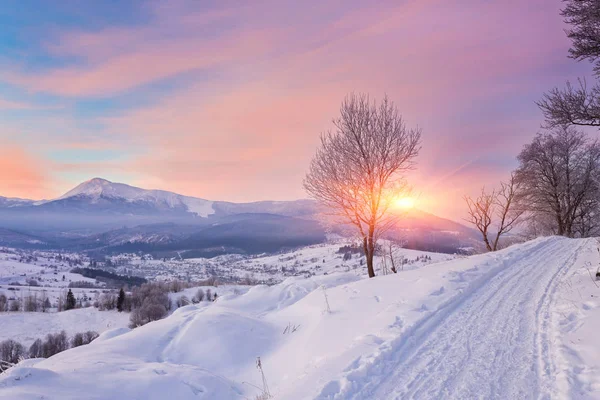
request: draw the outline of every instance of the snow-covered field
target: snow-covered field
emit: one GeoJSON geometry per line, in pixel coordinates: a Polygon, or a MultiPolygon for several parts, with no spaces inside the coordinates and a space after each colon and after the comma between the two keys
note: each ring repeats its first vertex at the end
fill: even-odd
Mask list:
{"type": "Polygon", "coordinates": [[[49,333],[59,333],[64,329],[69,337],[76,333],[90,330],[100,333],[117,328],[127,327],[129,323],[129,313],[120,313],[116,311],[100,311],[91,307],[65,311],[57,313],[25,312],[10,312],[0,313],[0,342],[7,339],[13,339],[28,347],[38,338],[42,339],[49,333]]]}
{"type": "Polygon", "coordinates": [[[70,282],[81,281],[95,283],[94,279],[85,278],[81,275],[68,272],[73,268],[77,266],[82,266],[82,262],[80,256],[75,254],[68,254],[66,255],[55,252],[27,251],[4,248],[0,248],[0,285],[6,286],[12,283],[17,283],[21,285],[27,285],[29,281],[34,280],[40,286],[56,288],[62,288],[67,287],[70,282]]]}
{"type": "Polygon", "coordinates": [[[537,398],[600,398],[597,334],[600,324],[600,289],[587,273],[587,268],[594,274],[600,259],[597,241],[550,237],[514,246],[496,253],[451,260],[367,280],[352,272],[290,278],[275,286],[255,286],[245,293],[233,292],[219,297],[217,302],[183,307],[167,318],[128,332],[126,328],[106,332],[92,344],[69,350],[45,360],[26,360],[0,377],[0,399],[101,399],[124,398],[165,399],[254,399],[263,392],[263,379],[255,364],[259,356],[271,396],[276,399],[398,399],[481,398],[514,399],[537,398]]]}
{"type": "MultiPolygon", "coordinates": [[[[237,282],[249,279],[253,282],[272,284],[281,282],[288,277],[299,276],[308,277],[316,275],[325,275],[342,272],[352,272],[358,275],[364,275],[365,269],[361,262],[365,258],[356,253],[350,253],[350,259],[344,259],[344,247],[354,244],[349,239],[331,241],[328,243],[304,247],[279,254],[254,256],[231,254],[212,258],[180,259],[171,259],[167,260],[153,259],[148,255],[140,257],[134,254],[124,254],[112,257],[117,273],[143,276],[152,280],[169,280],[175,278],[183,280],[202,280],[214,276],[223,282],[237,282]]],[[[454,259],[456,255],[419,251],[399,248],[394,250],[395,259],[405,270],[419,268],[430,263],[454,259]]],[[[382,255],[376,255],[375,268],[380,269],[382,265],[382,255]]]]}

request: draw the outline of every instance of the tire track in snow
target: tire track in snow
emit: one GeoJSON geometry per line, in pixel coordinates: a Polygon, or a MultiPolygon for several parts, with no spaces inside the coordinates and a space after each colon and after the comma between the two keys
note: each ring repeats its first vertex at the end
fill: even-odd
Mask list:
{"type": "Polygon", "coordinates": [[[552,353],[548,348],[550,307],[558,281],[573,263],[573,257],[584,242],[575,247],[573,240],[550,238],[537,242],[518,253],[509,253],[493,262],[499,264],[483,277],[484,282],[475,281],[461,294],[456,296],[435,313],[423,319],[393,342],[378,356],[349,370],[339,381],[330,382],[317,398],[387,399],[488,398],[508,399],[547,398],[555,392],[552,386],[552,353]]]}

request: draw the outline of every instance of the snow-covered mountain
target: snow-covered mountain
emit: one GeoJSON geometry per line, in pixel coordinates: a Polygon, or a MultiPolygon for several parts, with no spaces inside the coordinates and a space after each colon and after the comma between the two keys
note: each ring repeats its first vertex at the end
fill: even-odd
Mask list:
{"type": "MultiPolygon", "coordinates": [[[[197,198],[161,190],[148,190],[99,178],[94,178],[79,185],[58,198],[45,201],[13,199],[0,199],[0,227],[35,236],[49,247],[107,251],[115,246],[132,251],[197,251],[201,254],[221,254],[225,252],[252,252],[273,251],[290,246],[315,244],[324,240],[324,229],[321,225],[321,210],[315,200],[275,201],[264,201],[245,203],[235,203],[197,198]]],[[[475,239],[472,230],[458,223],[417,210],[413,210],[401,218],[396,234],[408,243],[409,248],[427,251],[456,252],[458,248],[473,245],[465,242],[475,239]]],[[[355,234],[353,229],[336,224],[331,231],[343,236],[355,234]]]]}
{"type": "Polygon", "coordinates": [[[0,209],[18,207],[27,211],[42,210],[48,212],[54,211],[67,212],[97,212],[130,215],[155,215],[168,213],[182,216],[206,218],[215,215],[232,215],[246,213],[265,213],[289,216],[299,216],[314,215],[316,211],[316,203],[311,200],[281,201],[264,201],[245,203],[234,203],[222,201],[213,201],[179,194],[161,190],[148,190],[121,183],[116,183],[100,178],[95,178],[80,184],[60,197],[46,201],[0,198],[0,209]]]}
{"type": "Polygon", "coordinates": [[[35,202],[32,200],[16,198],[9,198],[0,196],[0,208],[7,208],[25,206],[34,204],[35,202]]]}
{"type": "Polygon", "coordinates": [[[118,203],[124,202],[134,204],[138,204],[146,210],[150,206],[154,207],[158,210],[172,209],[185,211],[201,217],[206,217],[214,213],[213,202],[208,200],[181,195],[167,191],[157,190],[148,190],[135,187],[120,183],[114,183],[104,179],[98,178],[94,178],[79,185],[62,196],[50,202],[72,201],[76,200],[93,204],[115,201],[118,203]]]}

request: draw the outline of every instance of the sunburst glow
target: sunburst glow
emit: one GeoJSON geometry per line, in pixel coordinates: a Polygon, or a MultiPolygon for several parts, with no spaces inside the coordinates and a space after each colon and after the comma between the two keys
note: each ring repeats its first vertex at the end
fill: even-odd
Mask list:
{"type": "Polygon", "coordinates": [[[411,197],[404,197],[396,199],[394,203],[397,208],[406,209],[410,209],[414,208],[415,204],[415,199],[411,197]]]}

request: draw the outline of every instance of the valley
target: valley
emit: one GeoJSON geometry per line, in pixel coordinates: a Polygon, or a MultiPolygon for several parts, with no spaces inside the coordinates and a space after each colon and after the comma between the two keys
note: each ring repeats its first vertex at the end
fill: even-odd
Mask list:
{"type": "MultiPolygon", "coordinates": [[[[42,201],[6,199],[0,202],[0,245],[38,250],[61,250],[87,253],[94,257],[124,253],[138,253],[151,254],[156,258],[206,258],[229,254],[257,255],[263,253],[273,253],[326,242],[328,235],[347,236],[355,235],[351,227],[331,222],[314,200],[281,201],[267,201],[251,203],[233,203],[192,198],[169,192],[142,189],[97,178],[81,184],[57,199],[42,201]]],[[[397,210],[399,221],[388,233],[389,238],[402,241],[409,249],[453,254],[480,245],[475,231],[458,223],[415,209],[406,211],[397,210]]]]}

